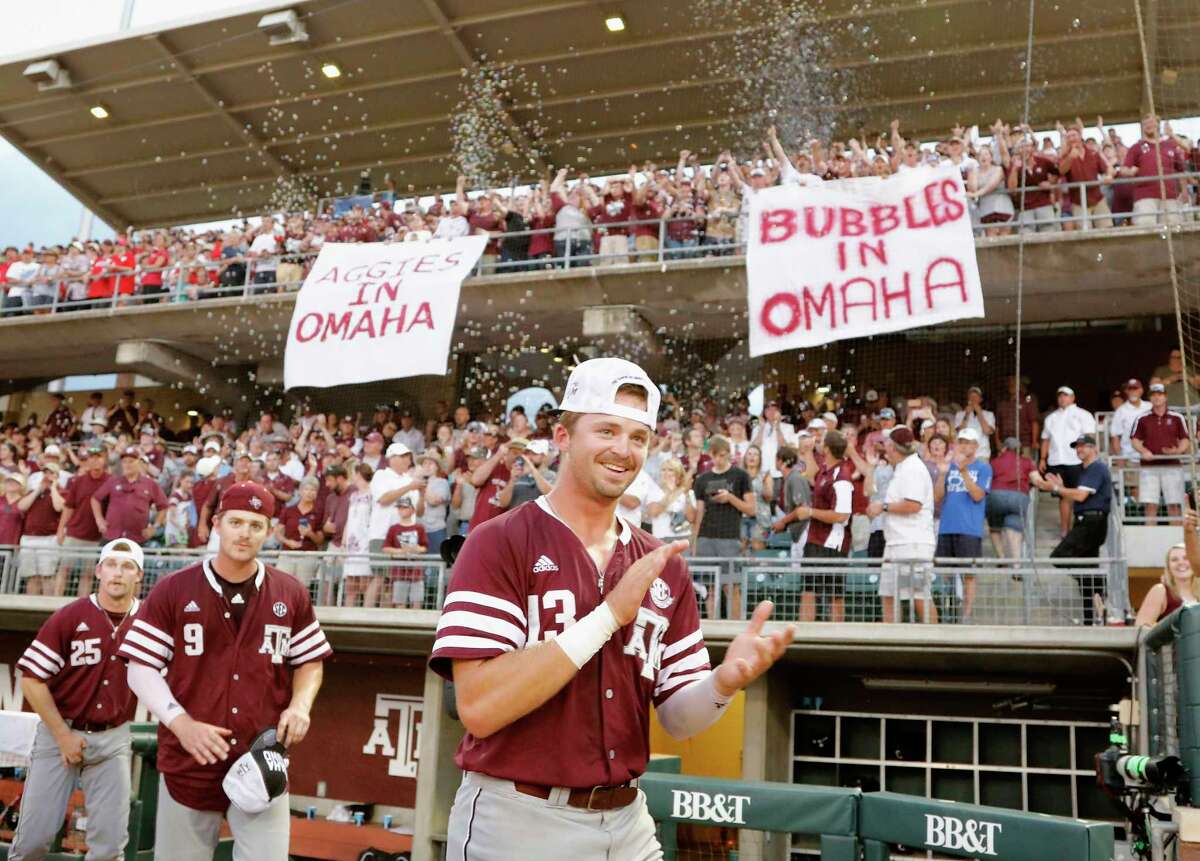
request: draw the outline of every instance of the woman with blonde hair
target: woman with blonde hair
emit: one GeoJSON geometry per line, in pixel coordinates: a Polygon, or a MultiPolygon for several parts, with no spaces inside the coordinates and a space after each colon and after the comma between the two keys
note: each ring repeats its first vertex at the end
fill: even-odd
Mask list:
{"type": "Polygon", "coordinates": [[[660,475],[663,496],[660,500],[647,504],[645,514],[651,525],[652,534],[660,540],[669,541],[681,538],[690,539],[695,512],[695,500],[690,489],[687,472],[679,458],[670,458],[662,464],[660,475]]]}
{"type": "Polygon", "coordinates": [[[1196,604],[1199,600],[1194,590],[1194,573],[1184,544],[1175,544],[1169,548],[1160,582],[1151,587],[1137,613],[1136,622],[1137,626],[1151,626],[1180,607],[1196,604]]]}

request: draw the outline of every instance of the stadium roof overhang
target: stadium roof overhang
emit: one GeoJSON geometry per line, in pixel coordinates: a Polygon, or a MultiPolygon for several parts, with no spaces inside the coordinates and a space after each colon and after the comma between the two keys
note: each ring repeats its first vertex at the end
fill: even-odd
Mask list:
{"type": "MultiPolygon", "coordinates": [[[[765,108],[753,101],[760,82],[792,74],[755,52],[781,25],[761,16],[799,3],[684,0],[635,3],[624,0],[297,0],[289,4],[256,4],[219,19],[190,22],[17,58],[0,65],[0,133],[114,227],[196,222],[285,206],[313,196],[352,191],[366,170],[378,188],[389,173],[403,194],[451,189],[456,174],[450,122],[469,91],[465,149],[496,143],[506,163],[491,166],[493,174],[527,181],[553,165],[602,171],[644,161],[673,162],[680,148],[710,154],[738,142],[756,147],[765,108]],[[309,40],[273,48],[255,25],[265,11],[290,7],[300,12],[309,40]],[[57,58],[74,80],[70,89],[42,92],[21,74],[30,60],[57,58]],[[479,80],[514,82],[497,109],[487,110],[479,80]],[[620,13],[626,30],[611,34],[604,18],[620,13]],[[328,80],[319,69],[335,62],[342,76],[328,80]],[[88,113],[98,103],[109,112],[105,120],[88,113]]],[[[813,95],[791,93],[801,112],[812,106],[837,135],[881,133],[898,116],[907,135],[942,136],[956,123],[986,127],[997,117],[1018,119],[1025,103],[1026,4],[985,0],[879,0],[868,5],[839,0],[815,5],[797,25],[812,34],[803,44],[814,62],[813,95]]],[[[1132,2],[1104,0],[1093,4],[1037,4],[1031,109],[1033,125],[1102,113],[1108,122],[1134,120],[1141,107],[1143,66],[1132,2]]],[[[1196,21],[1150,14],[1151,46],[1158,56],[1174,58],[1173,86],[1195,92],[1200,65],[1178,62],[1199,42],[1196,21]]],[[[783,107],[776,121],[795,138],[806,128],[783,107]]]]}

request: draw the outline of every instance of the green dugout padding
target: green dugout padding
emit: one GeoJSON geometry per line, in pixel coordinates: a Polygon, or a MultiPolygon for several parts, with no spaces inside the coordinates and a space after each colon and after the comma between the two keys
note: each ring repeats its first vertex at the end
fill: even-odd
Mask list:
{"type": "Polygon", "coordinates": [[[857,858],[857,847],[862,846],[867,861],[886,861],[888,845],[900,844],[952,856],[1032,861],[1110,861],[1114,853],[1113,825],[996,808],[962,804],[886,792],[864,793],[859,790],[784,784],[723,781],[697,777],[647,773],[640,781],[653,819],[662,823],[686,822],[782,833],[821,835],[822,858],[828,861],[857,858]]]}
{"type": "Polygon", "coordinates": [[[940,854],[976,858],[1020,859],[1024,861],[1110,861],[1114,853],[1113,825],[1011,810],[927,799],[890,792],[863,793],[859,802],[859,833],[863,840],[931,849],[940,854]]]}

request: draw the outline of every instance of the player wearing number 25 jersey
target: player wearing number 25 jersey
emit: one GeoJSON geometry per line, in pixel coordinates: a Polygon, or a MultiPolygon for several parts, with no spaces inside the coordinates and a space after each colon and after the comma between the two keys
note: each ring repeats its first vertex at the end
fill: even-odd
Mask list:
{"type": "Polygon", "coordinates": [[[140,609],[136,596],[141,587],[143,554],[135,542],[120,538],[104,546],[95,570],[99,585],[98,592],[75,600],[51,615],[17,663],[24,697],[41,719],[36,730],[29,771],[22,793],[19,825],[7,857],[16,861],[44,859],[66,816],[70,796],[79,783],[84,790],[87,819],[86,837],[90,859],[105,861],[122,857],[126,845],[131,773],[129,721],[133,718],[136,700],[127,683],[124,663],[117,658],[117,649],[140,609]]]}
{"type": "Polygon", "coordinates": [[[695,595],[681,554],[687,542],[665,545],[616,516],[617,504],[643,467],[662,395],[642,369],[622,359],[602,358],[579,363],[568,380],[554,437],[563,459],[554,490],[472,530],[454,566],[430,661],[433,670],[455,681],[458,712],[468,730],[456,754],[465,775],[448,822],[448,861],[654,860],[663,858],[643,795],[634,783],[648,762],[651,702],[663,727],[675,738],[690,737],[713,723],[738,691],[768,668],[790,641],[790,632],[758,636],[771,610],[768,602],[758,608],[747,631],[731,641],[720,668],[713,670],[703,641],[695,595]]]}

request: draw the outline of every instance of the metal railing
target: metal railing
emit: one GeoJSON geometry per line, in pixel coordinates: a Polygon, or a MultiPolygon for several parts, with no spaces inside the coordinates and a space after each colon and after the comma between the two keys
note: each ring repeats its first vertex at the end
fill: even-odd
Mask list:
{"type": "MultiPolygon", "coordinates": [[[[20,297],[7,297],[0,317],[49,314],[89,310],[115,311],[141,305],[185,303],[216,298],[242,298],[298,290],[317,251],[284,252],[275,255],[241,256],[212,260],[178,261],[162,268],[138,265],[132,270],[106,270],[95,277],[63,278],[45,301],[35,305],[33,286],[20,297]],[[110,294],[89,298],[66,298],[63,288],[67,285],[89,285],[99,279],[116,279],[110,294]],[[300,266],[299,277],[277,280],[279,264],[300,266]],[[146,275],[161,274],[164,285],[144,285],[146,275]],[[204,272],[198,283],[179,283],[192,271],[204,272]],[[132,280],[133,292],[121,294],[119,281],[132,280]],[[21,305],[12,305],[12,298],[21,298],[21,305]]],[[[703,257],[743,254],[746,248],[744,235],[724,242],[702,237],[706,216],[691,218],[667,215],[660,218],[491,233],[492,239],[503,248],[507,240],[549,238],[552,251],[535,258],[506,259],[507,254],[483,256],[472,273],[476,276],[521,275],[540,270],[614,266],[640,263],[666,265],[703,257]],[[600,238],[616,235],[613,230],[628,231],[626,248],[600,253],[600,238]],[[673,237],[672,225],[690,224],[691,239],[673,237]],[[639,227],[649,242],[638,248],[635,234],[639,227]],[[564,234],[565,240],[554,241],[554,234],[564,234]]],[[[1056,209],[1053,217],[1038,221],[1034,228],[1045,226],[1055,229],[1078,222],[1081,230],[1095,230],[1094,220],[1114,218],[1120,227],[1140,221],[1178,223],[1200,221],[1200,205],[1190,202],[1162,216],[1129,212],[1092,216],[1083,211],[1067,215],[1056,209]]],[[[1088,188],[1158,182],[1135,177],[1104,181],[1060,184],[1054,187],[1085,202],[1088,188]]],[[[988,227],[1033,229],[1019,224],[1019,211],[1010,222],[974,226],[977,236],[988,227]]],[[[1166,175],[1165,179],[1186,181],[1188,185],[1200,185],[1200,171],[1166,175]]],[[[1017,199],[1020,188],[1004,191],[1017,199]]],[[[739,219],[738,234],[745,228],[739,219]]]]}
{"type": "MultiPolygon", "coordinates": [[[[928,561],[888,561],[866,558],[832,559],[792,559],[785,555],[729,558],[688,558],[701,615],[714,619],[745,619],[747,609],[768,598],[775,603],[774,618],[787,621],[901,622],[921,620],[910,599],[930,603],[930,622],[953,624],[969,621],[975,624],[1057,626],[1082,625],[1090,614],[1086,606],[1093,596],[1119,594],[1124,568],[1117,559],[936,559],[928,561]],[[879,586],[895,580],[893,617],[886,620],[879,586]]],[[[304,582],[316,605],[439,610],[446,592],[447,567],[439,557],[425,556],[356,555],[332,551],[263,551],[259,557],[304,582]]],[[[51,545],[0,548],[0,593],[75,596],[92,592],[98,548],[51,545]]],[[[208,552],[178,548],[146,548],[143,595],[167,574],[202,560],[208,552]]]]}

